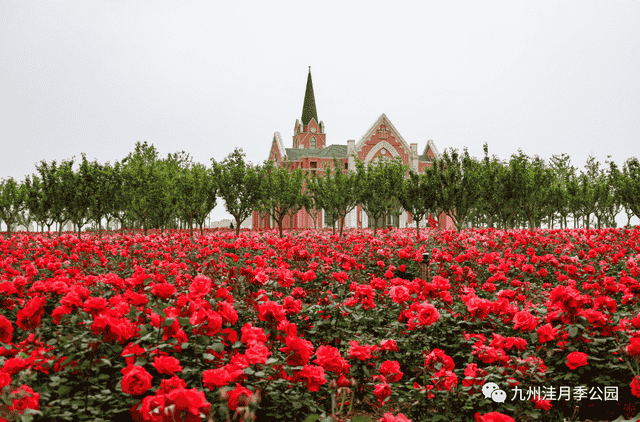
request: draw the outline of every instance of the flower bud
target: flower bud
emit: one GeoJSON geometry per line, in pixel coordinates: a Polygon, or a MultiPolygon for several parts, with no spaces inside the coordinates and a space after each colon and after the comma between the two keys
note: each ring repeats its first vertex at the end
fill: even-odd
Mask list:
{"type": "Polygon", "coordinates": [[[358,382],[354,379],[356,378],[351,377],[350,380],[351,386],[355,388],[358,386],[358,382]]]}
{"type": "Polygon", "coordinates": [[[329,389],[332,390],[337,388],[337,384],[335,380],[336,379],[332,379],[329,385],[329,389]]]}

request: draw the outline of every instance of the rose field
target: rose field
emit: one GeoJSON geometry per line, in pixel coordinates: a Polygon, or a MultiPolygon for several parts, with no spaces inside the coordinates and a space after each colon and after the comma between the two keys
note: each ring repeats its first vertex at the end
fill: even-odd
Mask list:
{"type": "Polygon", "coordinates": [[[0,240],[0,337],[0,420],[155,421],[474,421],[609,421],[633,418],[640,412],[640,229],[508,230],[472,229],[459,232],[425,229],[417,242],[415,229],[390,229],[374,235],[371,230],[346,231],[342,238],[327,231],[301,231],[280,239],[275,231],[252,231],[208,230],[191,240],[187,231],[93,235],[18,233],[0,240]]]}

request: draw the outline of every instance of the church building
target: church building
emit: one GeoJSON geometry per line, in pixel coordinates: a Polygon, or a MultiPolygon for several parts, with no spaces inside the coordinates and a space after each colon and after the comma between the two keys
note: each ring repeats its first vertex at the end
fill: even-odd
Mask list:
{"type": "MultiPolygon", "coordinates": [[[[286,162],[292,164],[294,168],[302,168],[311,175],[317,173],[322,176],[325,163],[333,167],[334,156],[346,170],[356,171],[355,156],[366,164],[378,159],[378,157],[394,158],[400,156],[403,163],[419,173],[423,173],[425,168],[431,166],[433,159],[440,157],[432,140],[427,141],[420,155],[418,151],[418,143],[407,143],[384,113],[379,116],[358,142],[354,140],[347,140],[346,145],[335,144],[327,145],[325,127],[324,123],[318,119],[311,74],[309,69],[301,119],[296,121],[294,126],[292,148],[285,148],[279,132],[274,134],[268,159],[280,165],[286,162]]],[[[358,205],[345,219],[345,228],[373,228],[373,222],[358,205]]],[[[296,229],[314,228],[314,222],[307,211],[303,210],[294,215],[293,221],[289,221],[289,217],[285,217],[284,227],[296,229]]],[[[408,212],[404,211],[399,217],[387,216],[386,221],[378,221],[378,227],[415,227],[415,223],[408,212]]],[[[261,218],[255,210],[252,217],[252,224],[255,229],[274,227],[271,217],[261,218]]],[[[450,218],[442,215],[437,219],[441,228],[450,227],[452,223],[450,218]]],[[[331,225],[327,222],[323,211],[315,223],[318,228],[331,225]]],[[[428,221],[424,220],[419,224],[424,228],[428,221]]]]}

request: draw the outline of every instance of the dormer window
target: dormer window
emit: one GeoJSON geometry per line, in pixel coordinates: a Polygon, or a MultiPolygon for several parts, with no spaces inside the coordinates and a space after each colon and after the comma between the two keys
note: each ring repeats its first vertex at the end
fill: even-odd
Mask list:
{"type": "Polygon", "coordinates": [[[316,141],[315,137],[312,137],[310,141],[310,149],[316,149],[316,141]]]}

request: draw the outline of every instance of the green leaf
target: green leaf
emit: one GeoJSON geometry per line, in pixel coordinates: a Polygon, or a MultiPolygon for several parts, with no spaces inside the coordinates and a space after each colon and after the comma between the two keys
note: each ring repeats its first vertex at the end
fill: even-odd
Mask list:
{"type": "Polygon", "coordinates": [[[256,374],[255,373],[255,372],[251,367],[248,367],[244,368],[244,373],[248,375],[256,374]]]}
{"type": "Polygon", "coordinates": [[[220,353],[224,351],[224,344],[222,343],[214,343],[211,348],[215,351],[215,352],[220,353]]]}
{"type": "Polygon", "coordinates": [[[215,360],[215,356],[209,353],[204,353],[203,356],[204,359],[207,360],[215,360]]]}
{"type": "Polygon", "coordinates": [[[571,338],[573,338],[577,336],[578,332],[578,328],[575,326],[570,326],[567,330],[568,333],[571,338]]]}
{"type": "Polygon", "coordinates": [[[173,323],[175,319],[172,317],[170,318],[165,319],[164,324],[165,327],[170,327],[173,323]]]}
{"type": "Polygon", "coordinates": [[[58,389],[57,393],[58,393],[59,396],[64,396],[68,394],[72,389],[71,387],[65,385],[61,385],[58,389]]]}

